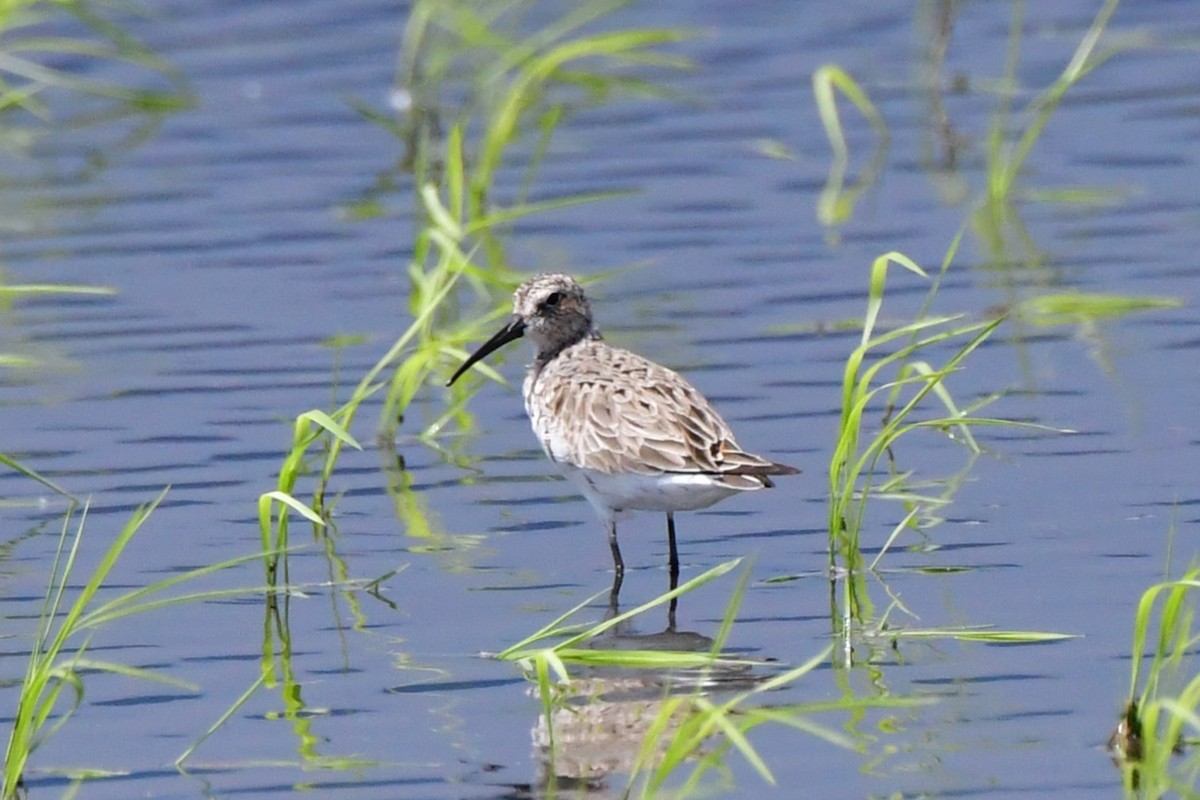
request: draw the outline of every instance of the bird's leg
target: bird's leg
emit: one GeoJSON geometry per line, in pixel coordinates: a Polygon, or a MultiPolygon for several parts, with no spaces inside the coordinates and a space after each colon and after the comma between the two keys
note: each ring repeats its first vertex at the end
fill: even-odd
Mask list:
{"type": "Polygon", "coordinates": [[[615,606],[623,580],[624,566],[617,539],[615,515],[607,520],[609,542],[614,564],[614,578],[610,596],[610,602],[615,606]]]}
{"type": "MultiPolygon", "coordinates": [[[[667,512],[667,518],[669,553],[669,590],[674,591],[678,585],[679,567],[673,513],[667,512]]],[[[668,615],[668,630],[672,632],[675,628],[676,612],[678,597],[672,597],[669,604],[668,615]]]]}
{"type": "Polygon", "coordinates": [[[669,567],[670,587],[671,591],[677,588],[679,572],[679,562],[676,543],[676,538],[673,512],[668,511],[666,514],[667,520],[667,527],[669,550],[669,567]]]}

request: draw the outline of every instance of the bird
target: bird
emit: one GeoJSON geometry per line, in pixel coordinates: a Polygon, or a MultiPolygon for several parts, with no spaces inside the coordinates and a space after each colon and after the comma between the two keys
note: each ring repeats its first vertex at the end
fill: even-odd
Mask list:
{"type": "Polygon", "coordinates": [[[531,340],[536,353],[523,382],[523,399],[533,430],[552,464],[579,489],[602,521],[607,533],[614,565],[613,604],[625,573],[617,538],[617,515],[626,511],[658,511],[666,514],[671,589],[676,589],[679,571],[674,512],[704,509],[734,494],[773,487],[771,477],[798,474],[799,469],[746,452],[739,446],[730,427],[692,383],[673,370],[607,342],[596,327],[585,291],[573,277],[559,273],[542,273],[526,279],[513,294],[513,313],[505,325],[464,360],[446,384],[451,386],[476,363],[503,346],[523,336],[531,340]]]}

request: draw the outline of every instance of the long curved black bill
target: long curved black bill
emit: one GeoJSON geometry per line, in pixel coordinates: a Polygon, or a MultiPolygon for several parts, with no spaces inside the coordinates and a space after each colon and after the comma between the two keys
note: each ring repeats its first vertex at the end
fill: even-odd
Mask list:
{"type": "Polygon", "coordinates": [[[450,378],[446,385],[450,386],[454,384],[456,380],[476,363],[497,349],[514,340],[522,337],[525,331],[525,322],[519,317],[514,315],[509,323],[478,348],[473,354],[469,356],[450,378]]]}

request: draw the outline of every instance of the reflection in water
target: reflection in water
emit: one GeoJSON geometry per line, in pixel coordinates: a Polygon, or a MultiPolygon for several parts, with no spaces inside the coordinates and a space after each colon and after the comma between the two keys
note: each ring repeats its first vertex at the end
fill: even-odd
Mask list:
{"type": "Polygon", "coordinates": [[[471,569],[486,537],[476,534],[448,534],[438,515],[428,508],[428,499],[414,483],[413,473],[408,470],[404,456],[388,447],[380,447],[382,470],[388,495],[392,500],[396,517],[403,527],[404,534],[413,541],[406,547],[410,552],[436,555],[443,568],[449,573],[461,573],[471,569]]]}
{"type": "MultiPolygon", "coordinates": [[[[550,719],[541,713],[532,730],[533,755],[539,771],[533,796],[552,796],[564,790],[619,795],[622,790],[609,785],[612,776],[630,776],[655,766],[691,711],[691,703],[667,705],[669,701],[682,695],[706,694],[718,685],[725,690],[745,689],[762,679],[751,674],[750,664],[725,662],[703,669],[637,669],[602,667],[581,670],[558,692],[550,719]],[[648,734],[654,737],[654,744],[645,752],[648,734]]],[[[654,651],[666,653],[708,653],[714,649],[714,639],[697,632],[675,630],[673,607],[668,628],[660,633],[638,634],[628,620],[613,628],[607,636],[588,642],[588,649],[607,651],[654,651]]]]}
{"type": "Polygon", "coordinates": [[[958,130],[947,109],[946,100],[947,86],[953,91],[963,91],[968,85],[964,75],[943,78],[947,55],[953,36],[958,7],[956,0],[937,0],[932,6],[925,4],[919,9],[917,29],[923,34],[920,39],[923,43],[922,80],[927,92],[929,126],[922,129],[921,163],[944,203],[955,206],[962,204],[969,197],[970,187],[960,169],[961,155],[970,143],[958,130]]]}
{"type": "MultiPolygon", "coordinates": [[[[568,703],[557,706],[548,725],[545,715],[540,715],[532,733],[534,753],[539,769],[538,784],[551,793],[555,787],[599,791],[610,788],[608,782],[610,775],[629,775],[634,771],[646,735],[663,710],[664,699],[671,689],[670,683],[655,676],[574,679],[570,686],[575,695],[568,703]],[[554,741],[552,746],[550,724],[553,728],[554,741]]],[[[678,729],[683,710],[679,709],[659,732],[656,756],[678,729]]]]}
{"type": "MultiPolygon", "coordinates": [[[[295,740],[296,763],[310,769],[341,770],[357,770],[378,765],[377,761],[351,756],[330,755],[320,751],[329,745],[328,738],[314,728],[315,722],[333,714],[329,707],[311,705],[305,699],[303,693],[306,683],[297,673],[294,666],[294,654],[290,615],[291,591],[279,593],[271,592],[266,595],[264,604],[263,643],[258,686],[277,691],[280,703],[278,710],[266,712],[265,719],[285,722],[295,740]]],[[[238,702],[238,706],[250,696],[248,692],[238,702]]]]}
{"type": "Polygon", "coordinates": [[[840,235],[836,227],[850,221],[857,203],[875,183],[885,164],[890,145],[890,133],[886,123],[863,89],[844,71],[833,65],[825,65],[814,72],[813,84],[821,119],[833,153],[827,178],[817,202],[817,219],[825,227],[829,243],[840,242],[840,235]],[[870,160],[856,180],[848,186],[846,182],[849,165],[850,153],[837,106],[836,93],[839,89],[867,119],[876,133],[877,141],[870,160]]]}

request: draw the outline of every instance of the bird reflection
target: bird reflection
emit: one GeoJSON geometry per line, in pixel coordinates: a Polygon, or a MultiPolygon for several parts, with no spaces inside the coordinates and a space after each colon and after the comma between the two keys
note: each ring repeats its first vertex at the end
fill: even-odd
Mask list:
{"type": "MultiPolygon", "coordinates": [[[[533,754],[539,771],[530,797],[562,796],[563,791],[594,796],[619,796],[624,789],[613,789],[609,782],[613,775],[627,776],[633,773],[648,732],[655,725],[667,699],[674,695],[743,689],[759,680],[747,664],[725,664],[699,669],[635,669],[620,667],[598,667],[575,670],[564,698],[556,703],[549,720],[541,713],[532,730],[533,754]]],[[[627,620],[587,645],[591,649],[618,651],[649,650],[665,652],[702,653],[713,651],[715,640],[698,632],[675,630],[675,607],[672,603],[666,630],[642,635],[627,620]]],[[[652,767],[685,720],[690,705],[682,704],[661,731],[651,763],[641,765],[652,767]]]]}
{"type": "MultiPolygon", "coordinates": [[[[614,572],[614,577],[609,596],[608,620],[614,618],[620,614],[619,601],[619,595],[623,580],[622,572],[614,572]]],[[[676,628],[676,616],[678,601],[678,596],[670,598],[668,606],[667,631],[672,633],[676,628]]],[[[668,592],[674,592],[678,587],[678,570],[670,570],[669,575],[669,581],[668,592]]]]}

